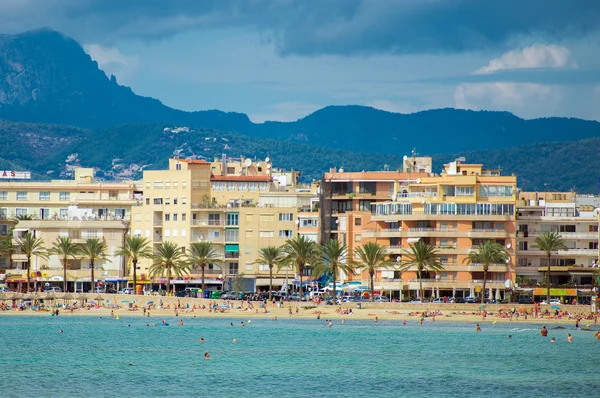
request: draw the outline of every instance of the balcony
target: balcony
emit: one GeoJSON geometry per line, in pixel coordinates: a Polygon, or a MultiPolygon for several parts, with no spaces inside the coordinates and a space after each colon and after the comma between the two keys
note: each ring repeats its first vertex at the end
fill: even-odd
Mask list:
{"type": "Polygon", "coordinates": [[[408,221],[413,220],[426,220],[449,221],[472,220],[499,221],[510,221],[516,218],[512,215],[481,215],[437,214],[430,214],[413,210],[410,214],[386,214],[388,215],[372,213],[372,221],[399,221],[404,220],[408,221]]]}
{"type": "Polygon", "coordinates": [[[153,222],[153,226],[158,227],[162,227],[163,223],[163,221],[161,220],[154,220],[153,222]]]}
{"type": "Polygon", "coordinates": [[[239,257],[239,252],[226,252],[224,258],[227,259],[238,259],[239,257]]]}
{"type": "MultiPolygon", "coordinates": [[[[508,266],[505,264],[492,264],[488,265],[488,272],[495,272],[504,273],[508,271],[508,266]]],[[[467,271],[472,272],[484,272],[484,268],[483,264],[471,263],[473,264],[468,265],[467,267],[467,271]]]]}
{"type": "MultiPolygon", "coordinates": [[[[567,265],[565,266],[551,265],[550,269],[552,273],[553,272],[567,272],[577,274],[593,274],[598,271],[598,268],[589,266],[567,265]]],[[[531,267],[542,273],[547,273],[547,269],[548,269],[547,265],[542,265],[536,268],[531,267]]]]}
{"type": "Polygon", "coordinates": [[[224,244],[224,236],[214,237],[215,236],[211,236],[207,237],[203,236],[201,237],[197,237],[193,239],[194,241],[201,242],[208,242],[220,244],[224,244]]]}
{"type": "Polygon", "coordinates": [[[503,229],[477,229],[473,228],[468,234],[468,237],[492,238],[502,238],[510,236],[510,233],[503,229]]]}
{"type": "Polygon", "coordinates": [[[599,249],[570,249],[566,250],[558,250],[557,254],[560,255],[573,255],[592,256],[597,256],[599,251],[597,250],[599,249]]]}

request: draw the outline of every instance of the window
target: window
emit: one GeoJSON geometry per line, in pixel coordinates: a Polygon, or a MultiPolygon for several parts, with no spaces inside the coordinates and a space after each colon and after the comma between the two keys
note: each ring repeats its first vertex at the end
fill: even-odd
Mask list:
{"type": "Polygon", "coordinates": [[[186,237],[186,229],[182,229],[181,232],[181,237],[186,237]]]}
{"type": "Polygon", "coordinates": [[[163,204],[162,198],[154,198],[153,201],[154,205],[162,205],[162,202],[163,204]]]}
{"type": "Polygon", "coordinates": [[[186,204],[187,203],[187,199],[186,197],[182,197],[181,202],[182,204],[186,204]]]}
{"type": "Polygon", "coordinates": [[[173,215],[173,221],[178,221],[178,215],[179,214],[175,213],[173,215]]]}
{"type": "Polygon", "coordinates": [[[178,182],[179,181],[175,180],[173,182],[173,188],[178,188],[178,182]]]}
{"type": "Polygon", "coordinates": [[[227,229],[225,232],[225,241],[228,242],[238,242],[239,240],[239,230],[237,229],[227,229]]]}
{"type": "Polygon", "coordinates": [[[361,226],[361,218],[356,218],[355,221],[355,226],[361,226]]]}
{"type": "Polygon", "coordinates": [[[475,190],[476,189],[472,186],[456,186],[455,189],[455,196],[474,196],[475,190]]]}
{"type": "Polygon", "coordinates": [[[286,238],[284,239],[292,238],[293,236],[293,231],[291,230],[279,230],[279,238],[286,238]]]}
{"type": "Polygon", "coordinates": [[[181,215],[181,219],[182,221],[186,221],[186,213],[182,213],[181,215]]]}
{"type": "Polygon", "coordinates": [[[178,231],[177,229],[173,229],[173,237],[177,237],[178,235],[178,231]]]}
{"type": "Polygon", "coordinates": [[[164,218],[165,221],[170,221],[170,213],[165,213],[164,218]]]}
{"type": "Polygon", "coordinates": [[[48,208],[40,208],[39,211],[39,218],[43,220],[46,220],[50,218],[50,209],[48,208]]]}
{"type": "Polygon", "coordinates": [[[27,196],[27,192],[25,191],[18,191],[17,194],[17,200],[21,201],[25,201],[28,200],[27,196]]]}
{"type": "Polygon", "coordinates": [[[208,216],[208,224],[212,226],[216,226],[221,225],[220,216],[220,214],[210,213],[208,216]]]}
{"type": "Polygon", "coordinates": [[[175,197],[173,199],[173,204],[176,205],[178,204],[178,199],[179,198],[175,197]]]}
{"type": "Polygon", "coordinates": [[[146,205],[149,205],[150,203],[150,198],[146,198],[146,205]]]}
{"type": "Polygon", "coordinates": [[[273,222],[274,220],[274,215],[272,214],[260,214],[260,222],[273,222]]]}
{"type": "Polygon", "coordinates": [[[181,164],[182,163],[177,163],[176,166],[176,170],[180,170],[182,169],[181,164]]]}
{"type": "Polygon", "coordinates": [[[16,208],[15,211],[15,215],[18,216],[27,216],[28,214],[28,209],[26,208],[16,208]]]}
{"type": "Polygon", "coordinates": [[[225,189],[225,183],[223,182],[212,182],[212,190],[215,191],[224,191],[225,189]]]}
{"type": "Polygon", "coordinates": [[[187,188],[187,181],[183,180],[182,183],[182,188],[187,188]]]}
{"type": "Polygon", "coordinates": [[[356,234],[355,237],[355,242],[361,242],[362,240],[362,236],[360,234],[356,234]]]}
{"type": "Polygon", "coordinates": [[[226,218],[226,225],[229,226],[238,226],[239,224],[239,213],[227,213],[226,218]]]}
{"type": "Polygon", "coordinates": [[[250,192],[257,191],[257,183],[255,182],[249,182],[248,187],[248,189],[250,192]]]}
{"type": "Polygon", "coordinates": [[[248,183],[246,182],[239,182],[238,185],[238,191],[243,192],[247,191],[248,189],[248,183]]]}
{"type": "Polygon", "coordinates": [[[232,262],[228,263],[228,273],[231,274],[238,274],[238,263],[237,263],[232,262]]]}
{"type": "Polygon", "coordinates": [[[164,201],[165,205],[170,205],[171,201],[170,203],[170,197],[165,197],[164,201]]]}
{"type": "Polygon", "coordinates": [[[70,192],[60,192],[59,195],[59,200],[62,201],[69,201],[70,199],[70,192]]]}
{"type": "Polygon", "coordinates": [[[274,236],[274,232],[272,231],[259,231],[259,238],[273,238],[274,236]]]}
{"type": "Polygon", "coordinates": [[[234,191],[236,190],[236,186],[237,186],[236,182],[228,182],[227,185],[227,190],[230,191],[234,191]]]}
{"type": "Polygon", "coordinates": [[[359,203],[359,210],[362,211],[370,211],[371,207],[371,202],[368,200],[360,200],[359,203]]]}
{"type": "Polygon", "coordinates": [[[300,226],[303,227],[318,227],[318,219],[316,218],[302,218],[304,219],[300,219],[300,226]]]}
{"type": "Polygon", "coordinates": [[[68,209],[60,209],[59,212],[59,218],[65,220],[68,218],[68,209]]]}
{"type": "Polygon", "coordinates": [[[153,188],[156,189],[162,189],[163,187],[163,183],[160,181],[158,181],[153,183],[153,188]]]}
{"type": "Polygon", "coordinates": [[[0,191],[0,200],[8,200],[8,191],[0,191]]]}
{"type": "Polygon", "coordinates": [[[164,232],[164,236],[166,237],[170,237],[170,231],[169,229],[165,229],[164,232]]]}
{"type": "Polygon", "coordinates": [[[292,221],[293,217],[293,214],[291,213],[280,213],[279,216],[279,221],[292,221]]]}
{"type": "Polygon", "coordinates": [[[126,210],[121,208],[122,209],[116,208],[118,209],[114,209],[114,217],[119,220],[121,220],[125,218],[125,214],[126,210]]]}
{"type": "Polygon", "coordinates": [[[42,201],[49,201],[50,199],[50,192],[48,191],[40,191],[39,194],[39,200],[42,201]]]}
{"type": "Polygon", "coordinates": [[[165,184],[165,189],[170,189],[170,181],[166,181],[165,184]]]}

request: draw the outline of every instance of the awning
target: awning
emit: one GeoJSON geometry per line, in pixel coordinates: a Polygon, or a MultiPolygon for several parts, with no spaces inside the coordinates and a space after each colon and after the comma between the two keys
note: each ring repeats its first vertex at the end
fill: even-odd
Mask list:
{"type": "Polygon", "coordinates": [[[407,241],[409,243],[415,243],[419,241],[421,239],[419,238],[408,238],[407,241]]]}
{"type": "Polygon", "coordinates": [[[15,232],[22,232],[29,231],[29,228],[16,228],[12,230],[15,232]]]}
{"type": "MultiPolygon", "coordinates": [[[[269,286],[269,279],[260,278],[255,280],[255,286],[259,287],[260,286],[269,286]]],[[[286,279],[284,278],[273,278],[273,286],[281,286],[285,284],[286,279]]],[[[287,281],[291,282],[291,279],[287,281]]]]}
{"type": "Polygon", "coordinates": [[[57,282],[63,281],[63,277],[58,275],[54,275],[49,278],[50,281],[59,281],[57,282]]]}
{"type": "Polygon", "coordinates": [[[239,245],[237,244],[226,244],[225,247],[225,252],[231,253],[232,252],[239,252],[239,245]]]}

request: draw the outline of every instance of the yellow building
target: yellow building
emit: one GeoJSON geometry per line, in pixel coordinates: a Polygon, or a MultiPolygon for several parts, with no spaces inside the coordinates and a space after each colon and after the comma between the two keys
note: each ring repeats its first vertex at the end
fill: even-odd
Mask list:
{"type": "MultiPolygon", "coordinates": [[[[271,161],[253,161],[247,158],[236,159],[228,158],[209,162],[194,160],[169,159],[169,170],[146,170],[143,174],[144,198],[141,206],[133,209],[132,231],[134,235],[146,237],[156,245],[164,241],[174,241],[185,251],[191,242],[205,241],[212,242],[223,259],[221,264],[210,265],[206,271],[207,282],[210,287],[229,290],[232,277],[243,274],[249,289],[261,288],[268,285],[268,267],[255,263],[260,248],[269,245],[282,246],[287,239],[295,237],[298,231],[298,211],[309,210],[314,196],[310,189],[297,184],[298,173],[275,171],[286,178],[274,179],[271,161]]],[[[150,260],[142,260],[138,265],[137,274],[142,282],[149,282],[148,271],[150,260]]],[[[197,283],[200,271],[195,269],[188,279],[177,283],[197,283]]],[[[278,274],[277,284],[282,285],[283,271],[278,274]]]]}
{"type": "MultiPolygon", "coordinates": [[[[510,254],[510,263],[490,265],[485,294],[494,298],[503,297],[506,286],[510,287],[515,278],[515,264],[516,222],[515,218],[516,176],[501,176],[500,170],[485,170],[481,164],[467,164],[460,160],[446,164],[440,176],[430,172],[431,160],[420,158],[406,158],[402,172],[327,173],[323,181],[331,181],[333,185],[331,219],[331,233],[325,227],[324,236],[337,237],[346,243],[351,251],[365,242],[374,241],[386,246],[393,260],[401,263],[403,250],[408,249],[411,243],[421,240],[436,246],[440,262],[446,267],[441,273],[428,272],[423,276],[427,299],[431,296],[464,297],[481,294],[483,275],[483,267],[479,264],[465,265],[464,260],[470,251],[485,240],[493,240],[505,246],[510,254]]],[[[396,298],[400,289],[405,295],[416,296],[418,288],[416,272],[411,269],[401,274],[398,269],[381,270],[376,277],[376,290],[395,291],[396,298]]],[[[327,195],[322,195],[324,213],[321,220],[327,221],[327,195]]],[[[367,283],[367,274],[352,278],[367,283]]]]}
{"type": "MultiPolygon", "coordinates": [[[[132,205],[141,199],[141,193],[135,191],[133,182],[111,183],[95,181],[92,168],[75,168],[73,180],[32,181],[24,180],[0,180],[0,218],[7,220],[19,219],[14,226],[14,237],[22,237],[26,232],[30,232],[43,239],[45,248],[49,249],[58,237],[71,237],[75,243],[83,244],[87,238],[102,238],[108,247],[107,260],[97,262],[95,276],[100,280],[115,281],[126,275],[124,259],[114,254],[122,245],[125,235],[128,231],[132,205]]],[[[63,268],[57,256],[53,255],[47,259],[36,257],[31,259],[32,281],[44,283],[63,281],[63,268]]],[[[9,260],[7,256],[0,259],[0,277],[12,287],[16,287],[26,279],[26,257],[22,254],[17,253],[12,256],[13,268],[9,269],[9,260]]],[[[79,257],[69,260],[67,276],[69,282],[77,282],[78,289],[82,289],[84,281],[86,288],[90,287],[90,265],[87,259],[79,257]]]]}

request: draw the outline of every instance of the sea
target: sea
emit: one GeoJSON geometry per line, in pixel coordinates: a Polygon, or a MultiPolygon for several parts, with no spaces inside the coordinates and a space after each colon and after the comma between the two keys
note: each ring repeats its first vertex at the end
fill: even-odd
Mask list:
{"type": "Polygon", "coordinates": [[[146,318],[122,316],[119,320],[109,317],[31,316],[0,316],[0,397],[362,397],[366,396],[385,397],[587,397],[600,396],[600,378],[598,374],[598,356],[600,345],[593,332],[577,330],[572,324],[556,330],[549,324],[549,337],[540,337],[539,329],[543,325],[481,322],[482,332],[475,332],[475,323],[457,323],[427,320],[421,327],[415,319],[404,325],[399,321],[333,321],[331,328],[325,319],[295,319],[183,318],[184,326],[175,316],[146,318]],[[574,336],[573,342],[566,341],[568,332],[574,336]],[[208,351],[210,360],[204,358],[208,351]]]}

